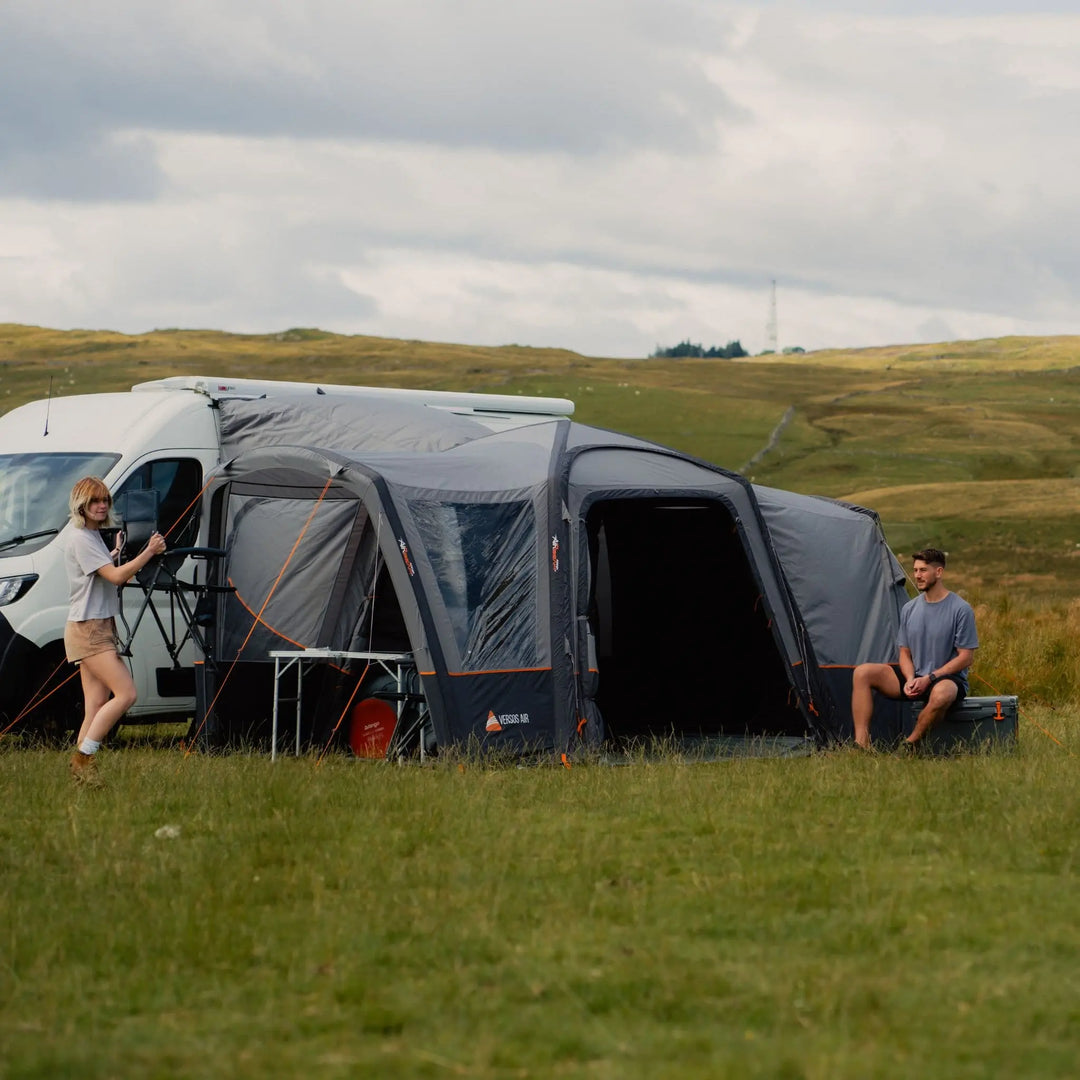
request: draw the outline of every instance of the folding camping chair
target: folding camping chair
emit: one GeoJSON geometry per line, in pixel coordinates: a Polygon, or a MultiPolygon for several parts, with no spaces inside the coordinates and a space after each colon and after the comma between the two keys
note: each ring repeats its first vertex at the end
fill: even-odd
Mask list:
{"type": "MultiPolygon", "coordinates": [[[[214,595],[233,591],[231,586],[208,585],[209,574],[204,575],[204,581],[181,581],[177,575],[188,558],[207,561],[225,556],[223,549],[203,547],[178,547],[152,559],[122,589],[139,589],[143,597],[133,621],[129,624],[121,605],[120,617],[127,635],[119,650],[121,656],[130,657],[132,641],[148,610],[158,629],[172,662],[174,672],[181,672],[180,653],[188,641],[193,641],[209,666],[215,667],[210,630],[214,622],[214,595]],[[155,594],[169,596],[168,628],[153,601],[155,594]]],[[[128,491],[116,499],[116,509],[123,523],[125,541],[122,554],[139,551],[158,528],[158,491],[152,490],[128,491]]]]}

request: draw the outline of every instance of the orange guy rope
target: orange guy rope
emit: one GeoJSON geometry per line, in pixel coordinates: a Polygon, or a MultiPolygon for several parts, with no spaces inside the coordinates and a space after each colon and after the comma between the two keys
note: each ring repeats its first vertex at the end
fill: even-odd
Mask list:
{"type": "MultiPolygon", "coordinates": [[[[1036,728],[1049,738],[1057,745],[1063,749],[1071,756],[1075,756],[1064,744],[1047,729],[1034,720],[1024,711],[1018,708],[1018,714],[1028,723],[1036,728]]],[[[974,672],[971,674],[997,695],[1006,697],[984,677],[974,672]]]]}
{"type": "Polygon", "coordinates": [[[47,678],[40,688],[32,695],[28,702],[15,718],[4,728],[0,732],[0,737],[7,734],[26,716],[50,697],[61,689],[78,674],[78,668],[74,670],[55,687],[42,696],[42,692],[67,661],[63,659],[47,678]]]}

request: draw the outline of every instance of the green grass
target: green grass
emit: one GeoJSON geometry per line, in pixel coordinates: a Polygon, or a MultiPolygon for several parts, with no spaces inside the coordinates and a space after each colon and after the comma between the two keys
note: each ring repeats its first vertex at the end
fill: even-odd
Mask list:
{"type": "Polygon", "coordinates": [[[1017,753],[924,761],[848,754],[688,765],[671,758],[621,769],[588,765],[510,769],[449,762],[426,768],[242,756],[184,758],[180,751],[136,747],[104,757],[105,791],[70,791],[59,752],[10,751],[0,756],[3,963],[0,967],[0,1073],[13,1076],[465,1076],[714,1077],[1071,1076],[1080,1017],[1080,930],[1074,917],[1080,818],[1077,716],[1039,713],[1066,744],[1064,750],[1028,726],[1017,753]],[[155,835],[166,824],[180,827],[175,839],[155,835]]]}

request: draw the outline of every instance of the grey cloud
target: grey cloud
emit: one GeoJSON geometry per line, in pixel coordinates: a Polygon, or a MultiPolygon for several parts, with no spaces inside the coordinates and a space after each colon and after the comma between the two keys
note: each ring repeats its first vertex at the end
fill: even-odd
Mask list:
{"type": "Polygon", "coordinates": [[[950,18],[981,17],[999,15],[1076,14],[1075,0],[951,0],[946,7],[940,0],[761,0],[762,6],[830,13],[846,13],[854,15],[910,17],[928,15],[950,18]]]}
{"type": "Polygon", "coordinates": [[[764,243],[756,259],[736,257],[732,264],[749,270],[770,268],[789,285],[823,297],[840,295],[887,300],[906,306],[938,308],[944,306],[995,315],[1026,313],[1030,317],[1062,308],[1062,300],[1077,300],[1078,259],[1055,242],[1052,222],[1033,223],[1014,232],[973,214],[960,229],[944,208],[935,219],[915,216],[885,223],[860,217],[850,221],[835,219],[828,228],[810,228],[806,222],[794,222],[782,239],[764,243]]]}
{"type": "Polygon", "coordinates": [[[918,340],[926,342],[944,342],[956,339],[956,335],[950,324],[941,317],[935,315],[924,321],[917,327],[918,340]]]}
{"type": "Polygon", "coordinates": [[[1065,177],[1076,168],[1080,148],[1076,136],[1080,93],[1067,85],[1034,86],[1029,75],[1046,70],[1076,71],[1075,55],[1065,34],[1059,47],[1044,43],[1038,50],[981,34],[966,35],[954,25],[948,41],[906,30],[901,20],[874,26],[830,22],[827,34],[801,34],[776,12],[760,20],[745,50],[783,75],[785,101],[805,100],[805,122],[812,131],[818,119],[835,144],[811,162],[777,155],[758,189],[741,191],[740,212],[721,243],[729,267],[768,268],[821,293],[884,298],[903,304],[937,306],[946,303],[988,313],[1050,310],[1076,295],[1079,266],[1068,240],[1080,225],[1080,215],[1065,177]],[[850,119],[847,133],[837,124],[850,119]]]}
{"type": "MultiPolygon", "coordinates": [[[[703,76],[698,56],[725,54],[728,33],[703,4],[605,3],[388,3],[241,6],[236,0],[192,0],[182,5],[68,3],[62,33],[47,31],[51,2],[0,6],[0,101],[18,105],[0,109],[0,193],[60,198],[162,199],[153,207],[34,208],[41,233],[24,242],[26,268],[0,294],[15,321],[57,322],[45,309],[49,290],[72,315],[61,321],[132,328],[192,324],[256,330],[300,325],[455,340],[513,340],[628,352],[648,308],[681,322],[704,293],[763,296],[770,277],[842,326],[865,312],[903,311],[921,337],[976,325],[979,313],[1058,325],[1076,307],[1080,262],[1071,242],[1080,225],[1069,180],[1080,160],[1068,33],[1057,48],[1032,33],[1014,43],[953,27],[944,42],[922,26],[792,18],[777,8],[744,21],[724,71],[747,102],[745,114],[703,76]],[[462,308],[410,301],[414,282],[401,265],[417,268],[416,296],[439,295],[444,278],[462,308]],[[389,285],[364,268],[377,259],[399,272],[389,285]],[[373,294],[360,297],[340,284],[342,274],[373,294]],[[624,294],[633,280],[657,289],[624,294]]],[[[718,334],[748,334],[747,325],[726,317],[718,334]]],[[[748,325],[764,325],[764,299],[748,325]]]]}
{"type": "MultiPolygon", "coordinates": [[[[16,182],[24,193],[54,194],[38,175],[52,160],[93,173],[95,161],[109,160],[109,136],[115,131],[202,132],[255,136],[338,137],[590,154],[606,149],[647,146],[691,152],[715,145],[717,117],[737,112],[694,62],[690,50],[721,50],[726,28],[691,0],[660,6],[651,2],[581,4],[573,0],[534,0],[524,5],[482,0],[440,6],[417,0],[357,5],[339,0],[312,0],[302,8],[241,3],[145,5],[137,0],[108,4],[91,0],[78,6],[51,0],[31,4],[23,0],[0,7],[0,100],[20,103],[0,118],[0,167],[21,158],[16,182]],[[35,154],[44,160],[40,171],[25,162],[35,154]]],[[[117,198],[156,188],[117,182],[117,198]]],[[[101,183],[91,185],[91,197],[101,197],[101,183]]]]}
{"type": "MultiPolygon", "coordinates": [[[[905,192],[889,181],[854,198],[846,191],[831,191],[828,178],[812,178],[795,170],[772,169],[782,183],[736,205],[694,185],[681,185],[649,200],[641,195],[641,180],[632,170],[609,173],[610,185],[564,186],[533,208],[503,204],[515,181],[492,169],[485,181],[487,200],[472,206],[461,200],[438,203],[431,192],[411,193],[403,203],[384,193],[378,199],[379,215],[366,214],[362,197],[353,215],[310,219],[290,227],[287,244],[331,265],[360,265],[371,248],[416,252],[418,259],[436,253],[515,264],[551,263],[698,284],[755,289],[774,275],[811,294],[883,298],[898,304],[935,307],[944,303],[993,314],[1044,309],[1075,296],[1080,260],[1069,241],[1080,226],[1080,212],[1059,196],[1038,197],[1004,215],[977,180],[945,187],[929,181],[905,192]],[[619,189],[619,211],[610,213],[604,201],[608,190],[619,189]],[[689,209],[677,218],[669,211],[677,198],[689,209]]],[[[460,163],[444,170],[445,184],[461,183],[460,163]]]]}
{"type": "MultiPolygon", "coordinates": [[[[764,61],[783,70],[784,82],[819,100],[833,94],[839,106],[856,103],[861,110],[877,115],[883,128],[920,123],[932,124],[960,143],[981,141],[988,133],[1007,138],[1022,130],[1030,134],[1060,132],[1064,107],[1076,111],[1077,91],[1044,92],[1040,109],[1033,100],[1030,80],[1014,66],[1025,54],[1025,48],[985,35],[957,36],[938,41],[924,32],[907,31],[900,20],[872,24],[836,24],[825,37],[794,32],[788,21],[775,14],[760,21],[750,49],[764,61]]],[[[1070,42],[1063,42],[1058,51],[1062,62],[1072,68],[1076,62],[1070,42]]],[[[1053,52],[1044,45],[1037,56],[1043,65],[1053,52]]]]}
{"type": "MultiPolygon", "coordinates": [[[[272,275],[256,289],[246,289],[220,297],[214,306],[202,308],[213,318],[212,326],[241,327],[251,332],[257,332],[303,326],[346,332],[378,315],[379,307],[375,298],[360,295],[344,286],[333,274],[314,274],[309,271],[297,270],[292,273],[272,275]]],[[[118,316],[130,321],[131,311],[126,308],[118,316]]],[[[144,302],[143,308],[149,316],[154,306],[144,302]]]]}
{"type": "Polygon", "coordinates": [[[288,231],[277,233],[264,217],[231,222],[229,243],[220,236],[221,222],[207,219],[186,230],[180,225],[143,232],[130,231],[120,236],[105,258],[87,258],[67,275],[61,302],[66,325],[97,325],[132,331],[190,325],[255,332],[301,326],[349,328],[378,315],[378,302],[343,285],[336,268],[317,261],[296,246],[296,236],[288,231]]]}
{"type": "Polygon", "coordinates": [[[91,201],[150,200],[163,190],[163,179],[152,144],[146,138],[118,142],[105,135],[96,137],[74,133],[69,141],[58,141],[33,149],[23,146],[10,146],[6,153],[0,149],[0,196],[28,196],[44,199],[91,201]]]}

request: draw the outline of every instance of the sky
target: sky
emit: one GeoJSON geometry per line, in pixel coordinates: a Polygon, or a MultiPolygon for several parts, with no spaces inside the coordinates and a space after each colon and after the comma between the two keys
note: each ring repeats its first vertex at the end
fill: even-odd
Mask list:
{"type": "Polygon", "coordinates": [[[564,347],[593,356],[640,357],[677,342],[809,349],[1080,332],[1080,0],[794,0],[748,4],[705,0],[200,0],[5,0],[0,6],[0,322],[139,332],[166,327],[270,333],[294,327],[434,341],[564,347]]]}

